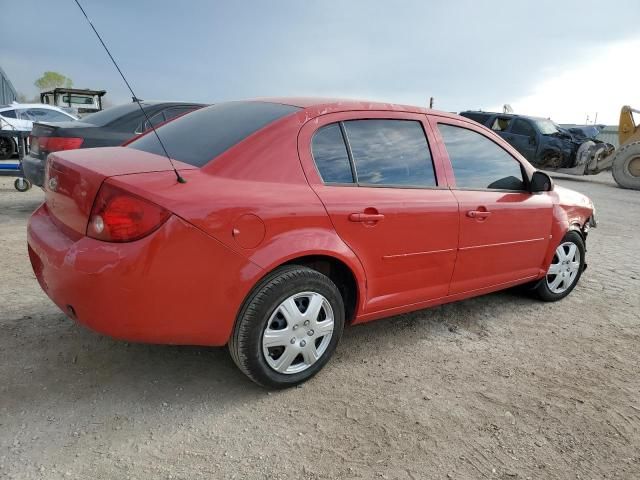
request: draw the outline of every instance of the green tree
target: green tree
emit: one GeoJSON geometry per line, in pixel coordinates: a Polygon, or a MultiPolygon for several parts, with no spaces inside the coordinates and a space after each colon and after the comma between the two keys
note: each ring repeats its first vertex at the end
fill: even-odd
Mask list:
{"type": "Polygon", "coordinates": [[[68,88],[72,87],[73,83],[71,79],[57,72],[49,71],[45,71],[41,77],[34,82],[35,86],[41,91],[47,90],[59,87],[64,87],[68,88]]]}

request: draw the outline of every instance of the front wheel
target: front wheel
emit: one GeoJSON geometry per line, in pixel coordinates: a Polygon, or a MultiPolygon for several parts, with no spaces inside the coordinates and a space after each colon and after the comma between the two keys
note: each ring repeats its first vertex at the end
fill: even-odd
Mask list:
{"type": "Polygon", "coordinates": [[[586,251],[584,241],[580,234],[574,231],[570,231],[565,236],[560,244],[556,249],[555,253],[546,275],[538,284],[535,289],[537,296],[544,301],[557,301],[569,295],[578,282],[584,269],[586,251]]]}
{"type": "Polygon", "coordinates": [[[319,272],[303,266],[291,265],[278,269],[264,279],[247,299],[238,317],[229,345],[231,356],[242,372],[259,385],[270,388],[284,388],[294,386],[307,380],[317,373],[326,364],[336,348],[344,327],[344,304],[338,289],[330,279],[319,272]]]}

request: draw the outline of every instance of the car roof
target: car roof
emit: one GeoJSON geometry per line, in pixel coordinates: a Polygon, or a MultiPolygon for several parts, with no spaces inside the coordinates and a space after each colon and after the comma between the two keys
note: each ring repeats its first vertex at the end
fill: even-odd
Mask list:
{"type": "Polygon", "coordinates": [[[38,103],[19,103],[15,102],[15,103],[0,106],[0,110],[6,110],[20,108],[42,108],[54,110],[59,111],[65,111],[58,107],[46,104],[38,103]]]}
{"type": "Polygon", "coordinates": [[[46,104],[36,103],[20,103],[14,102],[13,104],[0,106],[0,112],[6,112],[12,110],[18,109],[33,108],[42,108],[52,110],[66,115],[73,119],[77,119],[77,116],[59,107],[46,104]]]}
{"type": "Polygon", "coordinates": [[[467,110],[459,113],[462,114],[466,113],[483,114],[489,116],[498,115],[503,117],[520,118],[524,118],[534,120],[549,120],[548,118],[542,117],[537,116],[523,115],[512,113],[491,112],[475,110],[467,110]]]}
{"type": "Polygon", "coordinates": [[[424,114],[429,113],[440,116],[461,119],[466,121],[469,120],[456,114],[429,109],[422,107],[400,104],[361,100],[334,98],[310,97],[263,97],[250,100],[290,105],[301,108],[315,116],[323,114],[350,111],[392,111],[416,113],[424,114]]]}

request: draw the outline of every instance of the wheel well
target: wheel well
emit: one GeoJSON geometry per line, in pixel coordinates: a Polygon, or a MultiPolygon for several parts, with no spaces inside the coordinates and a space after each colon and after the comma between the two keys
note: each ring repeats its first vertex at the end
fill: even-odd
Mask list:
{"type": "Polygon", "coordinates": [[[570,225],[568,231],[574,231],[578,233],[582,238],[582,239],[586,247],[586,237],[587,237],[586,233],[583,229],[583,228],[579,223],[575,222],[570,225]]]}
{"type": "Polygon", "coordinates": [[[354,319],[358,297],[358,286],[354,275],[350,268],[343,262],[333,257],[318,255],[306,256],[293,259],[285,263],[285,265],[301,265],[317,271],[329,277],[337,286],[342,296],[345,307],[345,322],[349,323],[354,319]]]}

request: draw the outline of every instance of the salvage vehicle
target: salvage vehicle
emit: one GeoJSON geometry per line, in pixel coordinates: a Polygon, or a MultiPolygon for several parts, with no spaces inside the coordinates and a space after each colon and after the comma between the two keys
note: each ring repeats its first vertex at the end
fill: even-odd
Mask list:
{"type": "MultiPolygon", "coordinates": [[[[62,121],[71,122],[78,118],[73,115],[66,112],[59,108],[41,104],[22,104],[15,102],[9,105],[0,106],[0,129],[21,132],[27,132],[32,130],[34,122],[41,121],[54,122],[58,122],[62,121]]],[[[18,152],[18,145],[16,140],[8,136],[0,137],[0,160],[6,160],[11,158],[18,152]]]]}
{"type": "Polygon", "coordinates": [[[227,345],[237,366],[256,383],[271,388],[290,387],[311,378],[329,361],[345,327],[524,284],[543,301],[558,301],[572,292],[585,268],[585,242],[590,227],[596,226],[593,204],[586,196],[554,185],[549,175],[534,168],[504,139],[465,117],[415,107],[358,101],[283,98],[221,103],[184,116],[119,147],[56,152],[49,155],[44,204],[33,213],[28,225],[28,251],[35,275],[44,291],[68,316],[98,332],[124,340],[166,344],[227,345]]]}
{"type": "Polygon", "coordinates": [[[202,107],[204,104],[176,102],[141,102],[140,106],[135,102],[114,107],[86,116],[78,121],[57,123],[53,124],[42,122],[35,123],[30,140],[31,146],[29,155],[24,158],[22,163],[25,176],[32,184],[42,187],[44,179],[45,160],[48,154],[56,151],[96,147],[120,145],[135,135],[139,135],[149,129],[151,125],[157,125],[202,107]]]}
{"type": "Polygon", "coordinates": [[[59,87],[49,91],[41,92],[40,97],[42,103],[57,106],[61,108],[67,109],[80,117],[103,110],[102,97],[108,93],[104,90],[79,89],[59,87]]]}
{"type": "MultiPolygon", "coordinates": [[[[594,175],[610,168],[615,180],[620,187],[640,190],[640,125],[636,124],[633,114],[640,112],[628,106],[621,108],[619,128],[620,147],[616,150],[614,146],[589,136],[589,128],[578,128],[564,129],[548,119],[521,115],[474,111],[461,112],[460,115],[473,120],[493,130],[511,144],[529,161],[536,167],[549,171],[574,175],[594,175]]],[[[592,128],[591,133],[597,133],[592,128]]]]}

